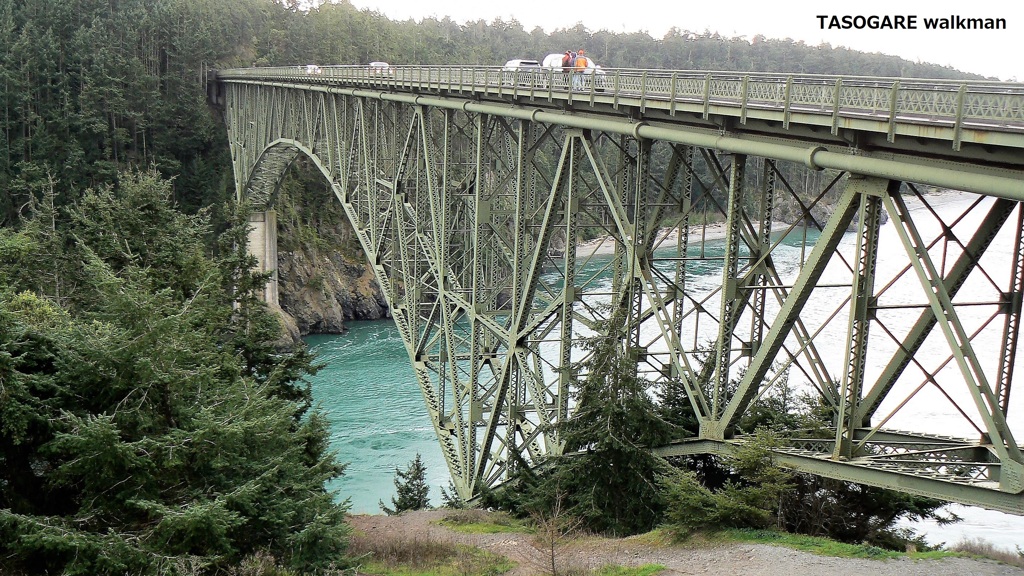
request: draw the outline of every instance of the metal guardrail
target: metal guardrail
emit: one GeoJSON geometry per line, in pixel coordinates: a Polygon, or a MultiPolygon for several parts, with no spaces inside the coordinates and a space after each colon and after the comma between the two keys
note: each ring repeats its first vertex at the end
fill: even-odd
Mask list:
{"type": "Polygon", "coordinates": [[[630,98],[645,102],[668,102],[673,112],[677,103],[698,104],[706,116],[711,108],[736,108],[743,119],[750,110],[773,110],[782,112],[785,125],[793,113],[833,116],[833,127],[838,117],[867,117],[880,120],[951,127],[958,131],[965,128],[1024,133],[1024,83],[960,81],[872,77],[756,73],[613,69],[579,75],[555,69],[520,69],[512,71],[497,67],[471,66],[396,66],[386,69],[363,66],[291,66],[223,70],[216,73],[220,79],[282,81],[399,89],[539,97],[571,97],[570,87],[576,84],[577,99],[579,92],[619,99],[630,98]]]}

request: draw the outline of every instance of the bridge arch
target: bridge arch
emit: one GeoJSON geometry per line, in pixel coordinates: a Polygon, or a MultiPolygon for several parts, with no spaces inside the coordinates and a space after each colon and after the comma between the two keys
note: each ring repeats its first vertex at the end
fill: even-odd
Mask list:
{"type": "MultiPolygon", "coordinates": [[[[999,233],[1024,231],[1021,185],[1024,172],[1012,131],[992,137],[960,117],[946,141],[927,142],[916,157],[908,126],[897,115],[903,83],[888,89],[889,118],[845,118],[837,99],[826,124],[786,101],[781,110],[755,108],[745,91],[733,110],[709,96],[718,84],[703,84],[704,101],[695,103],[664,94],[621,92],[580,95],[468,80],[455,85],[451,70],[425,68],[374,81],[330,67],[310,80],[289,71],[233,71],[225,75],[226,115],[239,193],[273,196],[285,167],[300,153],[309,156],[331,184],[382,284],[458,491],[464,498],[505,479],[521,463],[531,465],[562,449],[551,425],[571,415],[570,376],[563,368],[586,358],[579,343],[600,329],[612,334],[651,386],[678,381],[701,429],[685,441],[657,449],[664,455],[732,451],[747,440],[734,429],[738,419],[787,372],[817,392],[835,414],[829,438],[793,438],[775,453],[781,463],[808,472],[1024,514],[1024,460],[1007,419],[1024,280],[1024,234],[1016,234],[1009,267],[980,292],[970,279],[989,276],[985,256],[999,233]],[[969,423],[973,437],[889,430],[885,425],[938,378],[942,389],[969,423]],[[959,173],[978,177],[969,184],[994,196],[967,208],[977,227],[957,230],[962,215],[939,221],[933,236],[910,202],[929,202],[911,180],[955,183],[959,173]],[[794,222],[814,221],[822,231],[815,242],[798,242],[800,256],[789,272],[779,264],[797,226],[773,226],[786,205],[794,222]],[[953,376],[922,364],[920,350],[944,348],[953,376]],[[889,278],[878,267],[878,253],[905,252],[906,265],[889,278]],[[918,288],[912,302],[893,297],[892,286],[907,281],[918,288]],[[991,320],[973,325],[967,307],[991,309],[991,320]],[[999,344],[985,351],[976,336],[994,330],[999,344]],[[832,312],[824,320],[810,315],[817,302],[832,312]],[[574,251],[577,241],[591,235],[598,240],[574,251]],[[882,230],[883,212],[892,217],[891,229],[882,230]],[[599,255],[601,237],[612,248],[599,255]],[[721,236],[711,248],[709,229],[721,236]],[[705,286],[709,269],[719,280],[705,286]]],[[[790,93],[792,79],[773,85],[764,79],[766,93],[790,93]]],[[[841,95],[843,84],[836,80],[827,93],[841,95]]],[[[747,77],[731,89],[748,90],[747,77]]]]}
{"type": "Polygon", "coordinates": [[[249,217],[248,252],[257,259],[257,271],[272,274],[264,290],[263,300],[269,304],[279,305],[279,282],[277,272],[277,219],[273,204],[287,170],[301,152],[301,147],[296,143],[283,140],[271,144],[258,157],[249,179],[236,189],[236,200],[248,199],[252,204],[252,212],[249,217]]]}

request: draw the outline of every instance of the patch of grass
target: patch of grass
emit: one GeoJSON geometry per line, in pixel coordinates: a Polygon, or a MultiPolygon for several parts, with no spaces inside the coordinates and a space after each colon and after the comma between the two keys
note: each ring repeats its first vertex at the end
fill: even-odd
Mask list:
{"type": "Polygon", "coordinates": [[[439,523],[457,532],[469,534],[516,533],[533,533],[533,529],[522,521],[514,518],[504,512],[491,512],[475,509],[458,509],[447,513],[439,523]]]}
{"type": "MultiPolygon", "coordinates": [[[[499,576],[508,572],[515,566],[507,560],[491,563],[483,562],[478,559],[470,559],[465,561],[431,568],[416,568],[408,566],[394,566],[381,563],[371,562],[359,566],[357,574],[362,574],[378,576],[499,576]]],[[[487,552],[480,553],[488,556],[487,552]]]]}
{"type": "Polygon", "coordinates": [[[677,539],[674,533],[670,530],[662,528],[657,528],[645,533],[627,537],[626,540],[630,542],[655,547],[665,547],[676,543],[677,539]]]}
{"type": "Polygon", "coordinates": [[[372,539],[353,538],[349,548],[349,553],[359,573],[394,576],[498,576],[512,569],[515,565],[506,558],[472,547],[424,537],[372,539]]]}
{"type": "Polygon", "coordinates": [[[820,555],[847,558],[892,559],[907,557],[915,559],[935,559],[953,556],[957,554],[946,551],[935,551],[906,553],[888,550],[875,546],[849,544],[823,538],[768,530],[748,530],[734,529],[719,532],[713,536],[729,541],[758,543],[783,546],[789,548],[809,552],[820,555]]]}
{"type": "Polygon", "coordinates": [[[1015,551],[1010,551],[998,548],[991,543],[979,538],[964,540],[951,547],[952,551],[975,557],[980,557],[995,560],[999,562],[1013,566],[1024,568],[1024,552],[1019,545],[1015,551]]]}
{"type": "Polygon", "coordinates": [[[628,567],[611,565],[603,567],[595,572],[592,572],[593,576],[653,576],[665,570],[666,566],[654,564],[646,564],[635,567],[628,567]]]}

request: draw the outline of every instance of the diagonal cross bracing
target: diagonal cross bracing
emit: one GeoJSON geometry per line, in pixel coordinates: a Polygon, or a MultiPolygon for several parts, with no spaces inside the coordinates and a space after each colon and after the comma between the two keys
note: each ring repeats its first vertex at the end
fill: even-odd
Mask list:
{"type": "Polygon", "coordinates": [[[636,107],[627,91],[607,97],[595,88],[562,101],[554,88],[511,91],[491,86],[470,99],[435,82],[427,92],[406,91],[398,81],[385,90],[282,78],[273,81],[237,76],[224,85],[224,107],[238,195],[269,208],[290,165],[311,164],[329,180],[383,288],[458,492],[466,498],[562,451],[555,426],[573,415],[573,367],[586,367],[588,338],[613,334],[655,395],[676,381],[701,428],[676,451],[727,452],[746,439],[745,419],[773,389],[789,385],[815,392],[834,414],[828,439],[793,437],[777,454],[787,465],[815,473],[1024,514],[1024,471],[1008,417],[1024,270],[1020,220],[1008,218],[1024,198],[1024,162],[996,148],[989,163],[972,143],[978,128],[962,126],[959,147],[915,155],[898,122],[886,122],[878,142],[832,117],[824,133],[806,129],[799,109],[787,109],[788,129],[772,124],[748,107],[740,125],[712,105],[693,115],[680,100],[666,116],[652,94],[636,107]],[[933,431],[895,432],[883,426],[916,405],[929,389],[938,389],[980,438],[940,438],[933,431]],[[901,181],[959,185],[997,197],[977,201],[975,229],[962,231],[957,217],[906,206],[918,196],[901,181]],[[1005,228],[1015,228],[1007,262],[989,249],[1005,228]],[[920,284],[916,299],[900,300],[889,295],[909,278],[920,284]],[[896,278],[885,277],[875,259],[903,257],[896,278]],[[883,147],[902,142],[904,147],[871,152],[849,148],[848,140],[883,147]],[[993,331],[998,342],[987,356],[982,342],[993,331]],[[989,321],[973,321],[971,310],[983,310],[989,321]],[[979,276],[983,288],[959,289],[979,276]],[[929,361],[933,349],[952,360],[929,361]],[[943,369],[948,361],[958,366],[955,377],[943,369]]]}

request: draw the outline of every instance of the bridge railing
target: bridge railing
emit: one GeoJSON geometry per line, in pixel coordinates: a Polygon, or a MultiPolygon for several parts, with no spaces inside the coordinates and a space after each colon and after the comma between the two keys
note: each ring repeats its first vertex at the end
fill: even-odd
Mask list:
{"type": "Polygon", "coordinates": [[[712,108],[738,108],[743,116],[747,110],[778,110],[788,116],[793,113],[882,119],[892,122],[928,123],[956,127],[1024,133],[1024,83],[815,75],[785,75],[769,73],[719,72],[619,69],[604,69],[579,76],[556,69],[521,69],[513,71],[491,66],[396,66],[389,68],[372,68],[365,66],[291,66],[225,70],[217,73],[221,79],[284,81],[417,90],[471,92],[486,94],[565,98],[572,87],[593,97],[632,98],[644,102],[673,102],[699,105],[706,114],[712,108]]]}

